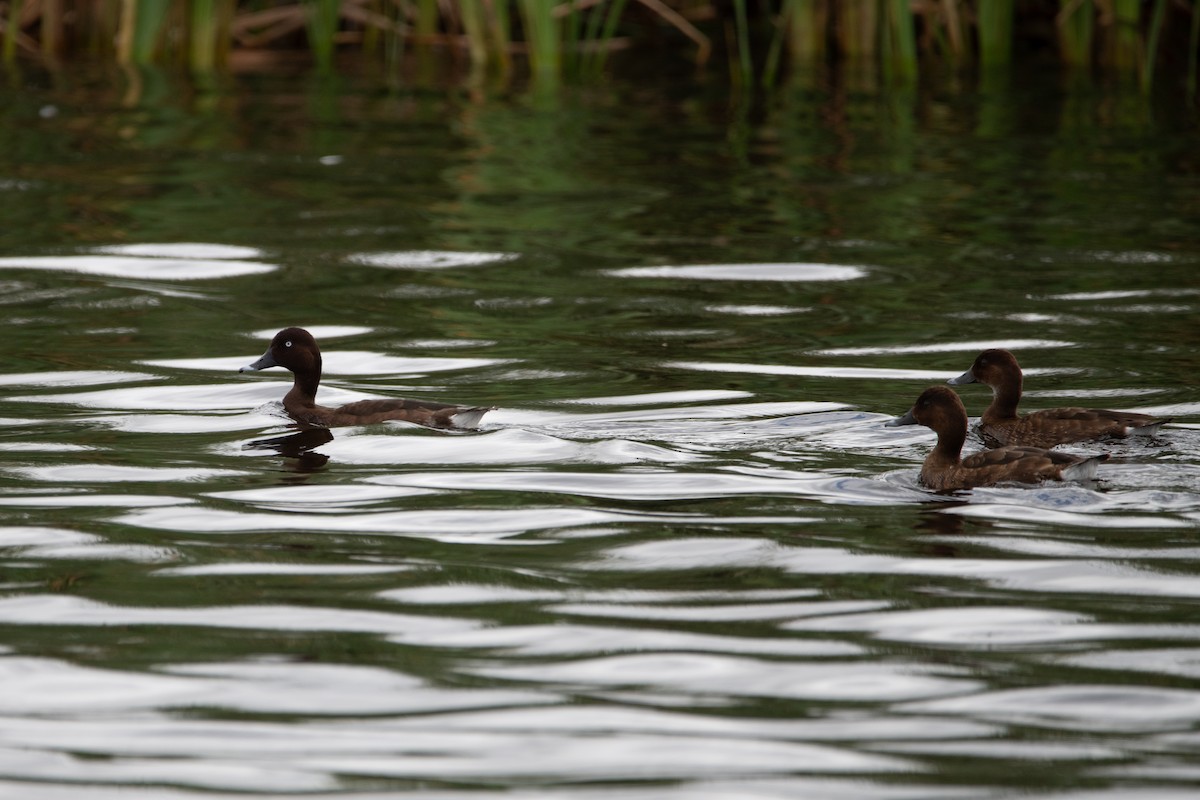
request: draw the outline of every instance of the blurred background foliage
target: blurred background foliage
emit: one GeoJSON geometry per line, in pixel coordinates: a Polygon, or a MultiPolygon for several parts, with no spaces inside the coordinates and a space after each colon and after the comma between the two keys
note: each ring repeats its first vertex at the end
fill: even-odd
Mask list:
{"type": "Polygon", "coordinates": [[[86,57],[130,65],[179,66],[201,74],[290,60],[337,72],[344,55],[365,54],[401,76],[412,52],[436,50],[464,70],[505,80],[530,77],[543,83],[600,76],[613,53],[623,50],[660,51],[669,59],[728,71],[737,83],[772,83],[786,71],[849,63],[869,65],[889,81],[909,81],[924,71],[955,69],[985,73],[1003,71],[1015,59],[1051,57],[1069,68],[1107,74],[1139,84],[1146,91],[1158,81],[1186,90],[1194,99],[1200,36],[1200,0],[299,0],[7,0],[0,5],[4,60],[38,59],[53,64],[86,57]]]}

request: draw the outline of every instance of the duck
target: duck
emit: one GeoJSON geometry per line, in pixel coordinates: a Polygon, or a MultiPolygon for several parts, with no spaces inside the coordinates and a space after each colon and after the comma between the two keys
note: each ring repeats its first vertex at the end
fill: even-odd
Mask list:
{"type": "Polygon", "coordinates": [[[1043,481],[1074,481],[1095,479],[1098,465],[1109,458],[1108,454],[1082,456],[1030,446],[1007,446],[981,451],[962,458],[961,453],[967,434],[968,417],[964,405],[956,392],[944,386],[935,386],[924,390],[906,414],[885,424],[890,427],[915,424],[931,428],[938,436],[937,444],[924,461],[919,476],[920,483],[934,491],[954,491],[1005,483],[1039,483],[1043,481]]]}
{"type": "Polygon", "coordinates": [[[986,442],[1002,445],[1026,445],[1046,448],[1068,443],[1142,435],[1153,436],[1169,420],[1138,413],[1074,407],[1062,407],[1037,411],[1021,416],[1016,411],[1022,394],[1023,374],[1015,356],[1007,349],[995,348],[980,352],[969,370],[947,382],[955,386],[976,383],[987,384],[993,391],[992,401],[980,419],[979,432],[986,442]]]}
{"type": "Polygon", "coordinates": [[[373,424],[392,420],[409,422],[436,428],[474,428],[492,407],[458,405],[401,398],[359,401],[333,408],[317,405],[315,400],[322,373],[322,355],[315,338],[304,328],[290,327],[277,332],[265,353],[259,359],[239,369],[239,373],[262,370],[277,366],[286,368],[294,374],[294,383],[283,399],[283,405],[288,414],[299,423],[327,427],[373,424]]]}

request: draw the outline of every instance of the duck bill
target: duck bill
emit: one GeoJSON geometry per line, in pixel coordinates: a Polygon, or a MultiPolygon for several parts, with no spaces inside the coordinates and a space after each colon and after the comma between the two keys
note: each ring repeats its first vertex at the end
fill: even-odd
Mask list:
{"type": "Polygon", "coordinates": [[[950,379],[946,382],[951,385],[962,385],[974,383],[977,383],[978,381],[971,370],[968,370],[961,375],[950,379]]]}
{"type": "Polygon", "coordinates": [[[885,423],[885,427],[895,427],[907,425],[913,425],[918,424],[913,414],[912,408],[902,416],[885,423]]]}
{"type": "Polygon", "coordinates": [[[279,365],[272,355],[270,347],[257,361],[242,367],[238,371],[241,373],[249,371],[256,371],[279,365]]]}

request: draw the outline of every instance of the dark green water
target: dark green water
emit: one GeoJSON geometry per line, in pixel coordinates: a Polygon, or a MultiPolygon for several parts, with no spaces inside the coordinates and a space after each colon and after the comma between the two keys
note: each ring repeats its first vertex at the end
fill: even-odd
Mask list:
{"type": "MultiPolygon", "coordinates": [[[[1200,363],[1200,136],[1183,108],[1111,89],[1055,84],[906,92],[797,86],[745,103],[708,81],[630,80],[554,96],[381,89],[370,81],[246,76],[210,93],[150,75],[136,98],[118,78],[23,77],[0,104],[0,332],[0,792],[26,798],[334,795],[559,798],[1176,798],[1192,796],[1200,738],[1200,441],[1195,373],[1200,363]],[[923,428],[883,428],[927,386],[961,373],[985,346],[1010,347],[1025,366],[1028,408],[1078,404],[1143,410],[1175,417],[1159,438],[1073,449],[1113,454],[1096,484],[982,489],[952,498],[925,493],[914,480],[933,435],[923,428]],[[294,438],[278,407],[290,375],[237,373],[285,325],[310,327],[325,350],[324,401],[400,395],[498,406],[479,431],[444,432],[391,423],[294,438]]],[[[986,406],[986,388],[960,387],[972,416],[986,406]]]]}

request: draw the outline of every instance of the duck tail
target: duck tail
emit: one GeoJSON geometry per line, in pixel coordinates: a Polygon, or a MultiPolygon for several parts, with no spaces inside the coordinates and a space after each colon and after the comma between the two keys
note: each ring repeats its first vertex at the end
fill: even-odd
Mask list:
{"type": "Polygon", "coordinates": [[[490,411],[495,410],[495,407],[471,407],[458,410],[449,417],[454,427],[468,429],[477,428],[483,416],[490,411]]]}
{"type": "Polygon", "coordinates": [[[1109,453],[1088,457],[1069,465],[1062,470],[1061,477],[1063,481],[1082,481],[1095,480],[1098,466],[1109,459],[1109,453]]]}
{"type": "Polygon", "coordinates": [[[1172,421],[1169,417],[1165,419],[1158,419],[1146,424],[1129,428],[1127,435],[1132,436],[1157,436],[1162,425],[1172,421]]]}

